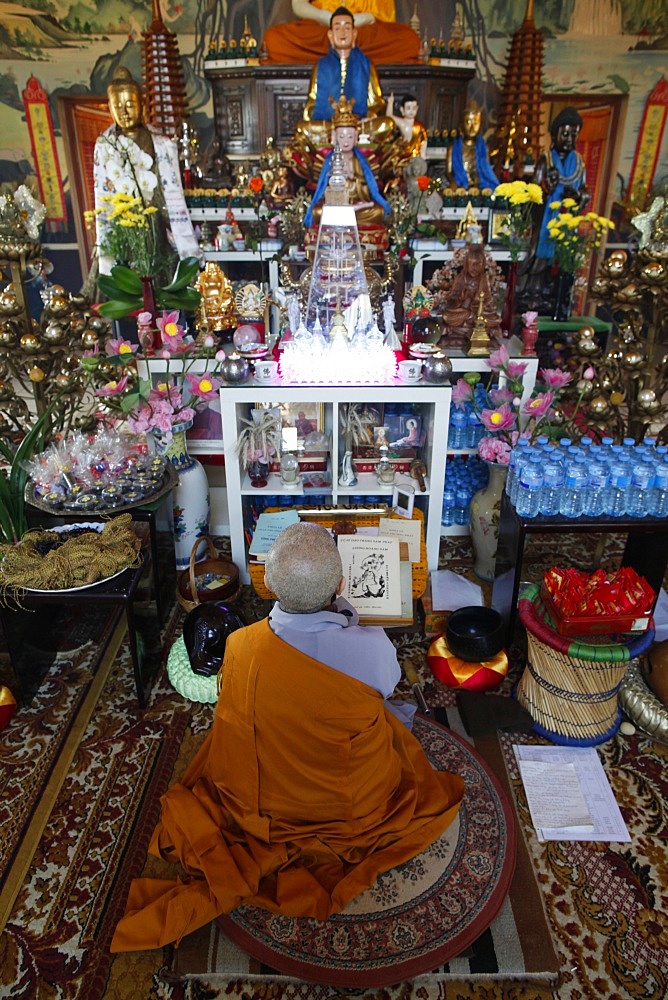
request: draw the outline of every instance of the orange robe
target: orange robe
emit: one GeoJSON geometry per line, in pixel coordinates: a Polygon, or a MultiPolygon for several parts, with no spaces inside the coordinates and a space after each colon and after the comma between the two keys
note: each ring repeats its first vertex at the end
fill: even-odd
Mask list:
{"type": "Polygon", "coordinates": [[[114,952],[156,948],[174,941],[243,903],[262,906],[274,912],[325,920],[374,882],[377,875],[413,857],[440,836],[456,815],[464,791],[461,777],[433,770],[416,739],[384,706],[380,692],[305,655],[274,635],[265,619],[231,635],[227,640],[222,687],[211,732],[181,780],[163,796],[161,820],[151,842],[150,852],[181,864],[189,877],[185,880],[134,879],[123,919],[118,924],[111,947],[114,952]]]}
{"type": "MultiPolygon", "coordinates": [[[[414,30],[407,24],[396,22],[395,7],[393,0],[352,0],[344,5],[353,13],[370,12],[376,19],[375,23],[358,29],[356,44],[374,64],[409,63],[418,62],[420,39],[414,30]]],[[[329,52],[328,28],[313,20],[301,19],[275,25],[265,31],[263,38],[270,64],[313,64],[314,60],[329,52]]],[[[313,6],[333,12],[341,5],[338,0],[315,0],[313,6]]]]}

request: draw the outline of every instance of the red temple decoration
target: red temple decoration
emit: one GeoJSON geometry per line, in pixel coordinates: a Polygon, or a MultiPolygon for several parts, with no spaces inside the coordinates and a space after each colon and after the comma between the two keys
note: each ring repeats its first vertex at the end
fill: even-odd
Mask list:
{"type": "Polygon", "coordinates": [[[152,0],[152,22],[148,30],[143,33],[143,73],[145,104],[145,115],[147,122],[163,134],[174,138],[187,116],[187,108],[181,60],[176,35],[167,28],[162,19],[159,0],[152,0]]]}

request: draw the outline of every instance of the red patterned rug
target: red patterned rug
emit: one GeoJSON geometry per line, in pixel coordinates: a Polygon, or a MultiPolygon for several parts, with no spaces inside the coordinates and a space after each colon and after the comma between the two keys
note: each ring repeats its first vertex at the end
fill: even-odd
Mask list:
{"type": "Polygon", "coordinates": [[[389,985],[431,971],[466,949],[490,925],[508,891],[515,864],[515,820],[510,806],[485,762],[471,747],[434,721],[417,717],[414,731],[434,769],[457,772],[465,779],[465,796],[456,821],[434,844],[410,861],[379,876],[375,883],[340,913],[325,921],[285,917],[254,906],[242,906],[218,919],[224,933],[251,955],[282,973],[325,984],[358,988],[389,985]]]}

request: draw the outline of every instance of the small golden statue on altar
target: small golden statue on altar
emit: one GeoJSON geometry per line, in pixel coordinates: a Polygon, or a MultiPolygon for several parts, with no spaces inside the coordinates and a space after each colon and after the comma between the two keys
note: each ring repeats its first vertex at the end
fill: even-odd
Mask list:
{"type": "Polygon", "coordinates": [[[204,268],[198,276],[195,286],[202,296],[196,315],[196,326],[198,330],[198,340],[206,335],[229,329],[237,325],[237,314],[234,296],[231,283],[223,271],[215,261],[207,261],[204,268]]]}

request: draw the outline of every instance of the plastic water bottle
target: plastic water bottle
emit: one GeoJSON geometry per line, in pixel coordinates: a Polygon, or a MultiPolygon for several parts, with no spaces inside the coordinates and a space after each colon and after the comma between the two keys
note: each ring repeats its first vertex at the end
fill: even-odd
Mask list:
{"type": "Polygon", "coordinates": [[[521,473],[523,468],[531,459],[534,453],[532,447],[522,448],[516,459],[514,469],[513,479],[509,496],[512,504],[516,506],[521,473]]]}
{"type": "Polygon", "coordinates": [[[443,498],[441,524],[444,526],[450,526],[454,524],[455,493],[454,489],[446,488],[443,494],[443,498]]]}
{"type": "Polygon", "coordinates": [[[517,461],[522,451],[529,448],[529,443],[527,438],[520,438],[511,452],[509,459],[509,464],[505,489],[507,495],[510,498],[512,494],[512,487],[517,461]]]}
{"type": "Polygon", "coordinates": [[[609,472],[607,466],[602,463],[593,462],[589,464],[588,475],[588,482],[585,489],[582,513],[587,516],[600,516],[603,512],[603,503],[604,493],[609,481],[609,472]]]}
{"type": "Polygon", "coordinates": [[[529,463],[524,463],[519,476],[519,485],[517,495],[516,510],[518,515],[528,518],[532,518],[538,516],[541,491],[543,484],[543,460],[538,454],[529,463]]]}
{"type": "Polygon", "coordinates": [[[484,434],[484,428],[475,411],[471,410],[467,417],[466,438],[466,447],[470,449],[475,449],[484,434]]]}
{"type": "Polygon", "coordinates": [[[603,513],[609,516],[619,517],[626,513],[627,492],[630,484],[631,477],[630,470],[627,464],[618,462],[612,462],[609,467],[609,482],[605,489],[603,497],[603,513]]]}
{"type": "Polygon", "coordinates": [[[584,461],[576,460],[568,463],[565,470],[564,484],[562,488],[559,512],[564,516],[574,518],[581,516],[583,507],[584,493],[588,479],[587,469],[584,461]]]}
{"type": "Polygon", "coordinates": [[[642,517],[647,516],[649,504],[649,494],[653,479],[652,469],[646,464],[637,464],[633,469],[631,476],[631,481],[627,489],[627,515],[634,517],[642,517]]]}
{"type": "Polygon", "coordinates": [[[551,516],[558,514],[560,506],[560,497],[565,477],[564,468],[561,462],[556,460],[546,462],[543,471],[543,483],[539,503],[539,513],[544,515],[551,516]]]}
{"type": "Polygon", "coordinates": [[[458,450],[466,447],[467,415],[465,411],[456,408],[451,411],[448,438],[448,448],[458,450]]]}
{"type": "Polygon", "coordinates": [[[460,525],[464,525],[468,524],[469,518],[470,492],[466,489],[460,488],[455,491],[455,502],[453,510],[454,516],[454,523],[460,525]]]}
{"type": "Polygon", "coordinates": [[[657,467],[655,474],[654,481],[650,491],[649,500],[649,515],[656,517],[668,517],[668,465],[662,464],[657,467]]]}

